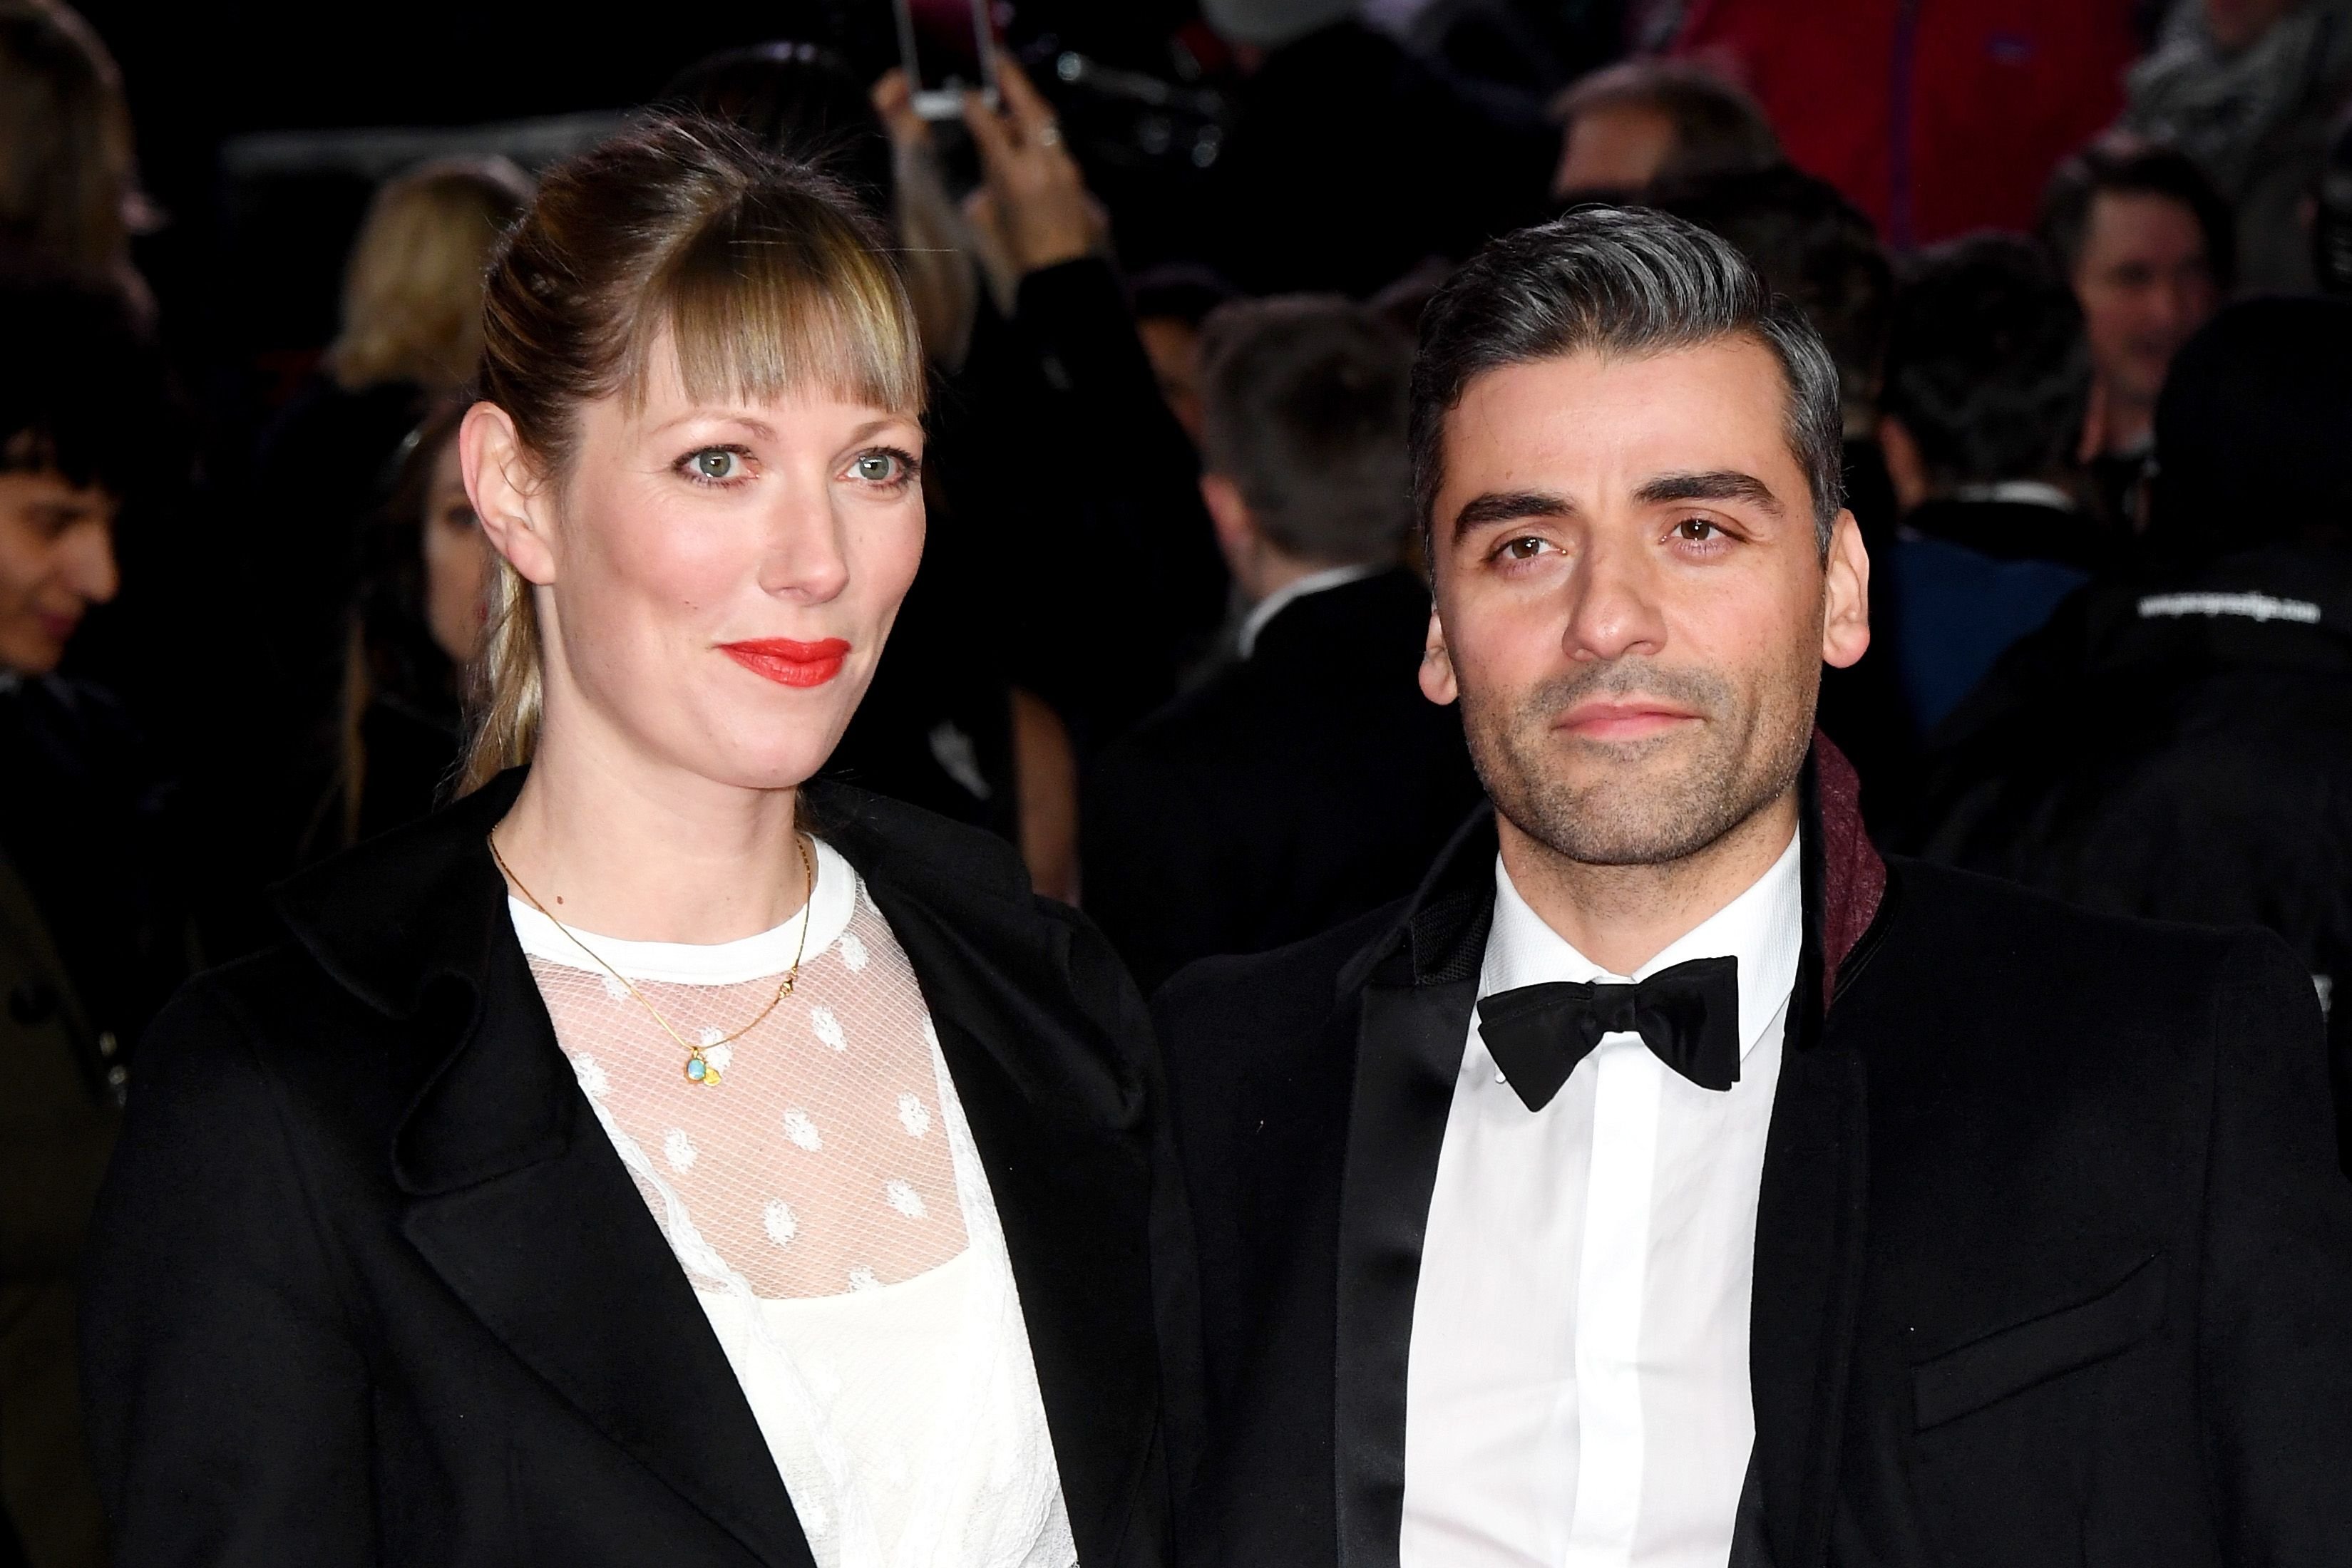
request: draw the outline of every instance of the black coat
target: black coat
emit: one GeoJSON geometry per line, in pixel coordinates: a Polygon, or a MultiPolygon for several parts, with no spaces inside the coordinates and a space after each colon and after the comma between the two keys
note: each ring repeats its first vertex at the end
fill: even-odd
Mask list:
{"type": "MultiPolygon", "coordinates": [[[[597,1124],[555,1041],[483,841],[519,788],[512,774],[451,809],[309,873],[280,896],[293,941],[194,982],[156,1023],[96,1229],[82,1323],[92,1437],[124,1564],[809,1564],[810,1551],[746,1400],[651,1215],[597,1124]]],[[[1073,913],[1032,895],[1012,851],[988,836],[858,792],[818,787],[803,793],[812,821],[861,873],[919,978],[1001,1215],[1081,1562],[1143,1565],[1167,1560],[1190,1387],[1186,1222],[1171,1169],[1162,1090],[1139,1000],[1106,945],[1073,913]]]]}
{"type": "Polygon", "coordinates": [[[2345,1168],[2352,1172],[2352,549],[2284,545],[2195,570],[2092,589],[2071,601],[2043,632],[2020,644],[1937,736],[1926,800],[1905,846],[1930,859],[2017,881],[2092,908],[2144,917],[2268,926],[2297,954],[2326,999],[2345,1168]],[[2161,612],[2200,606],[2225,612],[2141,612],[2144,600],[2161,612]]]}
{"type": "MultiPolygon", "coordinates": [[[[1843,764],[1816,752],[1830,809],[1809,812],[1804,831],[1807,930],[1760,1189],[1750,1349],[1757,1441],[1732,1563],[1916,1568],[2342,1564],[2352,1531],[2352,1192],[2334,1167],[2321,1101],[2319,1020],[2307,980],[2273,936],[2094,916],[2000,883],[1917,863],[1882,868],[1862,838],[1843,764]]],[[[1469,830],[1409,904],[1276,954],[1198,965],[1158,998],[1202,1253],[1212,1441],[1200,1511],[1234,1565],[1395,1564],[1403,1492],[1405,1364],[1423,1226],[1492,910],[1492,819],[1469,830]]]]}
{"type": "Polygon", "coordinates": [[[1297,940],[1404,894],[1481,793],[1454,711],[1428,703],[1415,684],[1429,618],[1429,596],[1418,579],[1402,569],[1306,596],[1285,607],[1264,626],[1252,654],[1162,710],[1104,753],[1089,779],[1082,821],[1087,906],[1148,990],[1188,962],[1212,955],[1259,951],[1297,940]]]}

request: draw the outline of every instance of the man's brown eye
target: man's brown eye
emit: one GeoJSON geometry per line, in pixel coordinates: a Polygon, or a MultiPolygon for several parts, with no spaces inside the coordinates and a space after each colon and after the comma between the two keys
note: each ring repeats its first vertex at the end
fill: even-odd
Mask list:
{"type": "Polygon", "coordinates": [[[1705,542],[1717,532],[1715,525],[1706,519],[1690,518],[1683,521],[1677,525],[1677,533],[1685,539],[1691,542],[1705,542]]]}
{"type": "Polygon", "coordinates": [[[1542,540],[1530,537],[1513,540],[1505,548],[1514,559],[1525,559],[1533,558],[1542,548],[1542,540]]]}

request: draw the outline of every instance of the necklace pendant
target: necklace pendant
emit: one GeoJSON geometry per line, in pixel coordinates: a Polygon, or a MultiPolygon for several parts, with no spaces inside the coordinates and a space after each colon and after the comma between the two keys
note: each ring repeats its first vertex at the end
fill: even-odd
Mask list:
{"type": "Polygon", "coordinates": [[[690,1054],[685,1065],[684,1074],[688,1081],[704,1086],[715,1086],[720,1082],[720,1071],[706,1061],[698,1051],[690,1054]]]}

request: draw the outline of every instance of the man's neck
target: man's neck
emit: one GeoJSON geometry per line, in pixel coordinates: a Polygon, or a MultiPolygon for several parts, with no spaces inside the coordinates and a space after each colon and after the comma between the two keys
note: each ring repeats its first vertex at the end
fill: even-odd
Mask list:
{"type": "Polygon", "coordinates": [[[1598,865],[1571,860],[1517,829],[1507,817],[1497,816],[1504,867],[1518,894],[1554,933],[1610,974],[1628,976],[1728,904],[1771,869],[1798,831],[1797,789],[1793,787],[1701,852],[1683,859],[1649,865],[1598,865]]]}

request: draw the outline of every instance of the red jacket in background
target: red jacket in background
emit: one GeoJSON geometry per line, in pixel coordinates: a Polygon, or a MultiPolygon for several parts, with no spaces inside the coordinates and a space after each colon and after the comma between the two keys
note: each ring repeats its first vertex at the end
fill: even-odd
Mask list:
{"type": "Polygon", "coordinates": [[[2138,52],[2127,0],[1693,0],[1669,53],[1717,68],[1757,96],[1795,164],[1832,183],[1875,220],[1890,245],[1905,250],[1981,227],[2031,229],[2043,185],[2057,162],[2113,121],[2122,104],[2122,73],[2138,52]]]}

